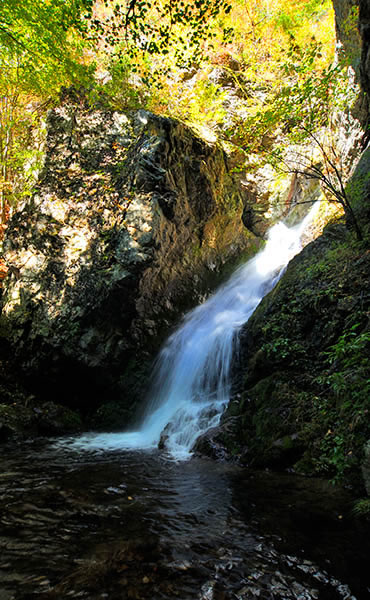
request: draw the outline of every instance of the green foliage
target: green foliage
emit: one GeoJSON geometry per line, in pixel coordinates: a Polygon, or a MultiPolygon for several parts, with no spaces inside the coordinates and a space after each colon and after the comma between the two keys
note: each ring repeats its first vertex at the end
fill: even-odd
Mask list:
{"type": "Polygon", "coordinates": [[[226,117],[226,110],[224,104],[227,92],[221,89],[219,85],[213,83],[207,80],[200,80],[195,83],[194,87],[188,90],[182,90],[182,94],[176,93],[176,86],[173,86],[171,92],[166,101],[166,111],[176,118],[192,124],[195,128],[199,129],[204,125],[213,128],[217,125],[223,123],[226,117]]]}
{"type": "Polygon", "coordinates": [[[58,94],[61,85],[85,81],[89,72],[82,59],[82,37],[87,30],[81,17],[83,13],[91,14],[93,0],[54,0],[50,3],[46,0],[25,0],[20,3],[15,0],[3,0],[0,5],[0,69],[8,75],[13,81],[17,80],[17,90],[24,92],[58,94]]]}
{"type": "Polygon", "coordinates": [[[245,131],[249,133],[243,148],[248,152],[258,152],[265,155],[268,160],[282,160],[284,151],[278,147],[272,151],[264,145],[265,137],[269,132],[280,129],[291,145],[311,141],[308,136],[314,133],[324,126],[329,126],[334,106],[338,109],[343,104],[349,100],[343,89],[346,84],[346,78],[339,64],[335,65],[331,64],[317,70],[317,64],[322,55],[322,46],[313,39],[307,47],[299,47],[292,36],[290,46],[284,60],[281,64],[281,79],[277,81],[276,87],[271,93],[269,100],[262,105],[258,111],[247,119],[244,124],[245,131]]]}
{"type": "Polygon", "coordinates": [[[349,445],[345,435],[336,435],[328,429],[328,432],[322,441],[320,447],[322,454],[321,459],[321,467],[326,466],[328,470],[335,473],[335,474],[332,480],[334,484],[342,481],[350,464],[351,451],[348,449],[349,445]]]}
{"type": "Polygon", "coordinates": [[[325,3],[320,0],[309,0],[300,5],[296,5],[294,12],[287,11],[286,7],[282,6],[276,16],[275,21],[276,25],[283,28],[285,32],[292,34],[295,29],[300,26],[305,19],[311,19],[311,20],[319,18],[325,13],[326,8],[325,3]]]}
{"type": "Polygon", "coordinates": [[[103,84],[97,85],[97,89],[102,92],[102,99],[108,98],[109,107],[122,111],[138,109],[145,105],[147,97],[147,93],[144,87],[135,85],[132,74],[135,68],[132,60],[127,56],[122,56],[118,58],[116,56],[111,62],[109,66],[109,78],[107,82],[103,84]]]}
{"type": "Polygon", "coordinates": [[[370,518],[370,498],[366,498],[356,501],[356,502],[353,508],[353,514],[358,517],[365,517],[370,518]]]}
{"type": "Polygon", "coordinates": [[[361,240],[363,236],[357,217],[352,207],[351,198],[345,188],[346,170],[341,157],[336,149],[335,128],[333,124],[333,115],[338,111],[347,111],[353,105],[357,91],[348,81],[346,70],[338,63],[316,68],[322,56],[322,45],[313,39],[308,46],[302,47],[297,44],[293,36],[286,58],[281,65],[282,83],[277,85],[267,102],[262,105],[256,113],[244,121],[242,131],[249,133],[243,144],[243,132],[239,141],[246,153],[256,153],[276,169],[286,173],[291,173],[320,181],[329,201],[334,201],[343,207],[348,225],[355,230],[357,238],[361,240]],[[275,140],[271,140],[271,132],[274,132],[275,140]],[[285,152],[288,144],[289,152],[285,152]]]}
{"type": "Polygon", "coordinates": [[[278,357],[282,361],[288,358],[292,358],[294,359],[304,351],[302,346],[297,342],[293,344],[290,338],[279,337],[281,338],[275,338],[272,342],[268,342],[263,345],[262,349],[266,354],[268,358],[278,357]]]}
{"type": "Polygon", "coordinates": [[[320,446],[322,454],[320,459],[321,465],[327,465],[328,470],[334,470],[334,481],[341,481],[347,470],[351,468],[354,460],[353,448],[364,444],[366,440],[366,432],[368,428],[370,387],[370,334],[367,330],[358,334],[359,324],[355,324],[348,330],[344,332],[325,354],[329,368],[327,372],[315,380],[319,385],[324,387],[325,395],[320,401],[319,409],[324,422],[329,426],[320,446]]]}
{"type": "Polygon", "coordinates": [[[356,330],[361,326],[357,323],[346,332],[341,335],[337,343],[333,345],[327,353],[329,363],[332,364],[340,360],[342,368],[346,369],[359,365],[359,357],[366,348],[370,349],[370,332],[366,331],[360,334],[356,330]]]}
{"type": "Polygon", "coordinates": [[[118,402],[110,401],[98,408],[98,409],[91,419],[92,426],[100,430],[104,430],[121,429],[126,426],[132,416],[129,410],[125,406],[118,402]]]}
{"type": "Polygon", "coordinates": [[[326,353],[328,362],[334,371],[329,374],[326,379],[326,383],[331,389],[338,400],[338,405],[341,412],[355,408],[358,414],[364,414],[367,406],[363,406],[364,398],[370,398],[370,333],[365,331],[359,335],[356,331],[360,324],[355,324],[349,331],[340,336],[336,344],[331,347],[330,351],[326,353]]]}
{"type": "MultiPolygon", "coordinates": [[[[174,53],[176,65],[181,66],[198,62],[202,54],[202,48],[205,41],[211,43],[216,34],[210,25],[220,14],[228,14],[231,10],[231,5],[228,0],[198,0],[194,3],[181,0],[165,0],[154,3],[150,0],[132,0],[128,3],[116,3],[112,9],[112,14],[103,18],[91,18],[90,23],[92,35],[99,38],[104,37],[105,48],[113,47],[118,49],[120,55],[126,54],[133,59],[144,54],[167,56],[172,49],[174,53]]],[[[105,6],[109,7],[111,3],[105,0],[105,6]]]]}
{"type": "MultiPolygon", "coordinates": [[[[201,123],[219,134],[232,122],[229,138],[249,138],[248,128],[236,122],[233,106],[229,107],[227,96],[232,89],[237,89],[237,111],[244,117],[248,114],[254,114],[259,102],[261,89],[266,86],[267,93],[282,77],[281,60],[286,54],[288,36],[277,23],[277,15],[284,11],[291,16],[296,14],[310,20],[297,23],[294,31],[297,47],[306,47],[311,26],[320,23],[320,39],[327,44],[330,2],[303,1],[298,5],[291,0],[285,0],[278,7],[265,0],[246,4],[238,0],[217,2],[209,0],[192,3],[182,0],[164,1],[156,3],[142,1],[116,6],[113,11],[111,2],[106,2],[106,14],[90,21],[97,39],[104,37],[105,46],[102,55],[112,59],[104,64],[117,85],[106,84],[102,86],[113,100],[113,106],[118,106],[113,95],[118,88],[119,75],[116,62],[124,61],[125,68],[121,78],[129,100],[126,104],[131,107],[131,100],[138,95],[145,108],[179,118],[196,127],[201,123]],[[213,86],[208,79],[216,64],[227,74],[229,81],[213,86]]],[[[120,105],[125,106],[124,94],[120,93],[120,105]]]]}
{"type": "Polygon", "coordinates": [[[3,0],[0,4],[0,102],[1,106],[0,125],[0,224],[6,221],[8,209],[13,203],[28,194],[39,168],[41,158],[40,147],[41,128],[40,118],[44,113],[51,99],[56,100],[62,85],[86,85],[90,82],[94,67],[85,65],[84,54],[85,47],[82,41],[87,29],[81,16],[91,14],[93,0],[56,0],[51,3],[47,0],[25,0],[20,3],[14,0],[3,0]]]}

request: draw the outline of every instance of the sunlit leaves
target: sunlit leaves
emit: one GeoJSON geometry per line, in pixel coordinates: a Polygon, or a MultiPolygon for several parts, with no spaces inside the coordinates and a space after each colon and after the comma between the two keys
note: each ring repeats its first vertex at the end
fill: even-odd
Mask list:
{"type": "Polygon", "coordinates": [[[249,132],[248,138],[245,143],[245,149],[249,151],[264,152],[264,136],[272,131],[280,131],[290,143],[304,143],[308,136],[313,134],[323,127],[329,127],[334,110],[344,108],[343,102],[348,105],[350,101],[351,92],[348,88],[347,76],[339,63],[330,63],[321,67],[319,62],[322,55],[322,45],[313,40],[305,47],[298,46],[292,37],[290,47],[280,65],[281,78],[276,80],[270,91],[267,101],[244,122],[245,130],[249,132]]]}
{"type": "Polygon", "coordinates": [[[231,10],[231,4],[226,0],[199,0],[192,2],[185,0],[164,0],[157,2],[151,2],[147,0],[132,0],[127,3],[114,3],[106,2],[106,6],[111,12],[102,19],[91,19],[91,29],[98,36],[104,34],[106,46],[116,48],[132,57],[144,53],[166,56],[170,51],[175,54],[177,63],[183,65],[189,58],[189,49],[193,63],[200,58],[203,42],[212,40],[215,34],[211,25],[213,20],[221,14],[228,14],[231,10]]]}
{"type": "MultiPolygon", "coordinates": [[[[157,0],[62,0],[3,0],[0,4],[0,60],[3,71],[14,84],[13,89],[17,95],[19,106],[26,103],[29,95],[40,98],[57,97],[61,86],[83,86],[91,96],[115,108],[125,110],[140,106],[225,133],[226,123],[232,123],[232,138],[245,146],[245,137],[261,140],[284,121],[284,110],[289,106],[290,116],[283,127],[292,129],[299,118],[299,97],[311,97],[312,84],[303,69],[323,72],[328,53],[326,40],[333,36],[330,0],[283,0],[277,4],[269,0],[157,0]],[[227,96],[228,92],[218,80],[209,78],[214,68],[229,72],[241,114],[240,125],[230,113],[227,96]],[[299,56],[299,48],[308,48],[313,28],[323,44],[322,56],[299,56]],[[290,25],[283,24],[281,15],[289,15],[290,25]],[[295,45],[298,50],[290,56],[289,49],[295,45]],[[91,77],[96,63],[96,78],[91,77]],[[294,34],[294,43],[288,45],[294,34]],[[238,65],[232,67],[229,59],[238,65]]],[[[315,105],[315,110],[321,109],[325,96],[321,94],[322,100],[315,105]]]]}
{"type": "Polygon", "coordinates": [[[82,14],[90,14],[92,7],[91,0],[39,0],[35,1],[27,0],[3,0],[0,4],[0,54],[1,68],[10,71],[16,66],[17,70],[22,72],[23,87],[41,93],[48,89],[49,93],[57,92],[61,85],[82,79],[84,74],[83,51],[81,40],[86,30],[86,22],[81,18],[82,14]]]}

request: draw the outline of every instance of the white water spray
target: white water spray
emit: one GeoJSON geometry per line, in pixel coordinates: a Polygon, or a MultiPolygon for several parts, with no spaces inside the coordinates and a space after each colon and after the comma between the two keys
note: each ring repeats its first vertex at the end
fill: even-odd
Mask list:
{"type": "Polygon", "coordinates": [[[151,394],[151,399],[141,424],[136,431],[111,434],[89,434],[74,440],[73,445],[82,448],[110,449],[149,448],[158,446],[161,436],[169,453],[177,459],[184,459],[190,456],[195,440],[208,429],[217,425],[230,397],[231,386],[230,373],[233,356],[237,352],[239,333],[242,326],[250,317],[265,294],[273,288],[290,259],[300,251],[302,234],[313,217],[315,206],[300,225],[290,228],[280,223],[271,228],[265,248],[252,259],[234,273],[230,280],[204,303],[189,313],[161,351],[155,366],[156,375],[151,394]]]}

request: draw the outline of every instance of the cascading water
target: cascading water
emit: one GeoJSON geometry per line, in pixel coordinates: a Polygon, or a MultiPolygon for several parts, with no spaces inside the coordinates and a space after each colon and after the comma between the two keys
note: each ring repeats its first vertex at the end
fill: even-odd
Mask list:
{"type": "Polygon", "coordinates": [[[155,367],[156,374],[151,394],[151,399],[141,423],[136,431],[112,434],[93,434],[80,437],[74,444],[81,448],[100,448],[104,449],[145,448],[156,447],[162,437],[169,453],[177,459],[189,458],[195,440],[208,429],[218,424],[223,411],[230,398],[230,372],[232,359],[237,351],[239,331],[252,314],[264,295],[273,288],[289,261],[301,248],[301,236],[316,211],[315,206],[299,225],[289,229],[282,222],[271,228],[265,248],[252,259],[234,273],[230,280],[205,302],[187,315],[178,329],[168,340],[157,360],[155,367]]]}

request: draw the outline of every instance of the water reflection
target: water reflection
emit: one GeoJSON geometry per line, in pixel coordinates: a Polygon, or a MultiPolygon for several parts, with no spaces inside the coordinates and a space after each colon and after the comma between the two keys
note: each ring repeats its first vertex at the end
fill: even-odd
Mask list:
{"type": "Polygon", "coordinates": [[[81,598],[118,600],[124,598],[230,600],[256,598],[267,599],[362,599],[368,596],[368,576],[364,558],[370,552],[369,541],[364,532],[354,531],[354,525],[344,517],[340,522],[338,514],[348,500],[334,493],[328,502],[328,490],[296,478],[281,476],[274,480],[271,474],[247,475],[237,466],[198,459],[178,464],[159,452],[121,452],[91,453],[57,449],[48,442],[42,447],[30,444],[3,452],[3,469],[0,479],[1,514],[0,559],[0,600],[81,598]]]}

